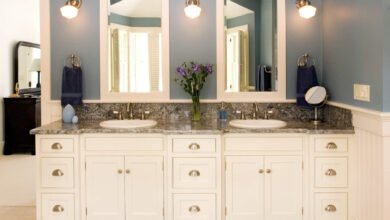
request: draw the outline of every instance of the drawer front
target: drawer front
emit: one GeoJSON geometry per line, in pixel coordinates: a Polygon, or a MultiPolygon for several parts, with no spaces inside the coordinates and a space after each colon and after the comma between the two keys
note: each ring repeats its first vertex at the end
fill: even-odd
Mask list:
{"type": "Polygon", "coordinates": [[[74,151],[74,139],[72,138],[41,138],[40,140],[40,144],[41,152],[44,153],[73,153],[74,151]]]}
{"type": "Polygon", "coordinates": [[[251,151],[249,152],[258,151],[263,151],[278,152],[282,151],[287,152],[303,152],[303,139],[299,137],[240,137],[225,137],[225,149],[227,152],[232,151],[236,152],[251,151]]]}
{"type": "Polygon", "coordinates": [[[74,169],[73,158],[41,158],[41,187],[56,188],[72,188],[74,185],[74,169]]]}
{"type": "Polygon", "coordinates": [[[174,138],[172,144],[172,151],[176,153],[212,153],[216,152],[216,139],[214,138],[174,138]]]}
{"type": "Polygon", "coordinates": [[[315,138],[315,152],[322,153],[344,153],[348,152],[348,138],[344,137],[336,138],[322,138],[319,137],[315,138]]]}
{"type": "Polygon", "coordinates": [[[74,195],[70,194],[43,194],[41,200],[41,210],[42,220],[74,220],[75,218],[75,213],[74,206],[75,208],[74,199],[74,195]]]}
{"type": "Polygon", "coordinates": [[[174,188],[189,188],[193,189],[216,188],[216,162],[215,158],[173,158],[173,182],[174,188]]]}
{"type": "Polygon", "coordinates": [[[128,138],[124,137],[108,138],[97,138],[86,138],[85,142],[87,151],[127,151],[150,152],[159,152],[163,151],[163,138],[149,137],[151,138],[128,138]]]}
{"type": "Polygon", "coordinates": [[[348,187],[348,158],[315,158],[315,177],[316,187],[348,187]]]}
{"type": "Polygon", "coordinates": [[[319,193],[315,194],[315,220],[348,220],[348,198],[347,193],[319,193]]]}
{"type": "Polygon", "coordinates": [[[175,194],[173,203],[174,215],[174,220],[216,220],[216,200],[214,194],[175,194]]]}

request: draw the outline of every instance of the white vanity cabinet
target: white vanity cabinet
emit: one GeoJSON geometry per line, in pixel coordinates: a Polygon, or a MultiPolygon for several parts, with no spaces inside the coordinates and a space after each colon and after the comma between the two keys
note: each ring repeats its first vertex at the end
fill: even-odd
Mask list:
{"type": "Polygon", "coordinates": [[[303,167],[304,141],[303,137],[287,135],[283,136],[241,135],[231,134],[233,135],[225,135],[224,141],[225,147],[225,202],[226,206],[225,211],[226,220],[287,220],[299,220],[303,219],[303,167]]]}
{"type": "Polygon", "coordinates": [[[83,135],[81,139],[84,150],[85,165],[83,182],[85,186],[83,192],[86,220],[164,220],[164,214],[164,137],[160,135],[83,135]]]}

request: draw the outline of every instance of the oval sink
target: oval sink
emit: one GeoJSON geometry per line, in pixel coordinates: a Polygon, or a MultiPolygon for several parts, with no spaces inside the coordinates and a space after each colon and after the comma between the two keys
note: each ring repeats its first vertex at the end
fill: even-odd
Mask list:
{"type": "Polygon", "coordinates": [[[139,128],[144,128],[156,126],[157,122],[153,120],[107,120],[109,121],[104,121],[100,123],[100,126],[104,128],[120,128],[124,129],[139,128]]]}
{"type": "Polygon", "coordinates": [[[256,129],[269,128],[267,129],[276,128],[282,128],[286,126],[287,124],[286,122],[279,120],[231,120],[229,124],[233,127],[239,128],[256,129]]]}

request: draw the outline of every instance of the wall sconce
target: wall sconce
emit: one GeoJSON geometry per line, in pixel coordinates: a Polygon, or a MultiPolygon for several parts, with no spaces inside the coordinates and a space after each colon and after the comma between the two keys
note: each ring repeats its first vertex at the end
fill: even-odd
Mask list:
{"type": "Polygon", "coordinates": [[[296,7],[298,8],[300,16],[306,19],[310,19],[312,17],[316,15],[316,7],[312,6],[310,0],[297,0],[296,3],[296,7]]]}
{"type": "Polygon", "coordinates": [[[192,19],[199,17],[199,16],[201,12],[200,4],[200,0],[186,0],[186,6],[184,10],[187,17],[191,18],[192,19]]]}
{"type": "Polygon", "coordinates": [[[63,16],[69,19],[75,18],[78,14],[79,8],[81,7],[82,1],[83,0],[67,0],[67,1],[63,7],[60,8],[61,12],[62,16],[63,16]]]}

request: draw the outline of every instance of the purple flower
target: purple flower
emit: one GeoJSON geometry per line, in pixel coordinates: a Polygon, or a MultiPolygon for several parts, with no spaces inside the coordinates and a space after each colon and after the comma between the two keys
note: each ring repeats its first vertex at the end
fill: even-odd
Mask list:
{"type": "Polygon", "coordinates": [[[210,64],[206,64],[205,67],[207,74],[211,74],[213,71],[213,66],[210,64]]]}
{"type": "Polygon", "coordinates": [[[186,69],[183,67],[179,67],[181,66],[177,67],[176,72],[182,76],[183,76],[183,77],[187,75],[186,69]]]}
{"type": "Polygon", "coordinates": [[[198,64],[194,64],[196,63],[192,64],[192,71],[196,74],[198,74],[200,71],[200,65],[198,64]]]}

